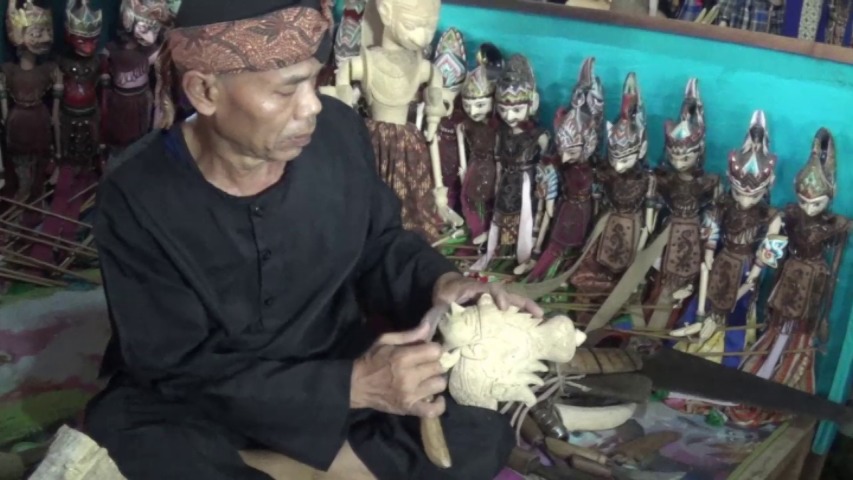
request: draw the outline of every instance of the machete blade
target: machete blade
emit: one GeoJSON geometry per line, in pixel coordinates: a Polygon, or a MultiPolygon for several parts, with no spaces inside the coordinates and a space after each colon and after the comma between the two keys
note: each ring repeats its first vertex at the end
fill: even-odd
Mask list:
{"type": "Polygon", "coordinates": [[[670,391],[699,396],[712,400],[733,402],[779,412],[806,416],[834,422],[845,436],[853,436],[853,412],[851,408],[805,392],[732,368],[692,355],[668,348],[664,348],[648,357],[644,357],[641,373],[649,377],[655,389],[670,391]]]}

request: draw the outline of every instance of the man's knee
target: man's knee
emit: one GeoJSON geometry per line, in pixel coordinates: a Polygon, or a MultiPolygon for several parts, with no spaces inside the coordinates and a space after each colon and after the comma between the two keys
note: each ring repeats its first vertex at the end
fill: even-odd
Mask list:
{"type": "Polygon", "coordinates": [[[265,473],[275,480],[376,480],[375,476],[370,472],[356,455],[348,443],[346,443],[334,460],[328,471],[323,472],[296,461],[280,453],[262,450],[240,451],[240,455],[247,465],[265,473]]]}

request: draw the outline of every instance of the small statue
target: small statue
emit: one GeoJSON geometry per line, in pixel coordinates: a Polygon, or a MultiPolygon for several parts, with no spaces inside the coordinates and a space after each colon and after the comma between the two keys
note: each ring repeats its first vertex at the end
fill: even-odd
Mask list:
{"type": "MultiPolygon", "coordinates": [[[[783,238],[778,236],[782,223],[768,203],[769,192],[775,179],[776,156],[770,152],[770,140],[764,112],[759,110],[754,113],[742,148],[729,154],[728,176],[731,186],[731,195],[721,196],[713,207],[707,210],[703,225],[706,232],[705,260],[701,266],[699,294],[687,307],[682,317],[686,326],[672,332],[673,337],[688,337],[687,341],[676,344],[676,348],[689,352],[718,352],[729,351],[742,352],[747,346],[747,330],[725,332],[724,327],[745,327],[756,320],[754,288],[764,267],[778,264],[785,245],[783,238]],[[711,314],[706,317],[706,298],[711,314]],[[723,247],[716,252],[720,241],[723,247]]],[[[707,357],[730,367],[737,367],[740,362],[738,357],[707,357]]]]}
{"type": "MultiPolygon", "coordinates": [[[[12,168],[5,170],[5,179],[9,197],[28,204],[41,200],[44,188],[45,174],[52,157],[57,153],[56,141],[58,137],[58,107],[63,88],[61,75],[56,65],[50,62],[38,64],[37,57],[49,53],[53,40],[52,14],[49,8],[41,8],[31,0],[26,0],[19,8],[17,0],[9,0],[7,15],[8,36],[17,50],[20,62],[3,64],[0,79],[0,100],[2,104],[2,115],[5,126],[5,154],[12,168]],[[44,101],[45,96],[51,93],[53,109],[49,110],[44,101]],[[10,109],[8,97],[13,101],[10,109]]],[[[23,222],[33,228],[41,221],[41,217],[27,213],[23,222]]]]}
{"type": "MultiPolygon", "coordinates": [[[[849,231],[853,225],[849,219],[832,213],[828,209],[837,187],[835,142],[830,130],[821,127],[815,135],[809,160],[796,177],[795,186],[798,202],[787,206],[780,214],[787,238],[786,258],[767,302],[766,330],[752,348],[755,352],[771,352],[766,355],[757,355],[746,357],[740,369],[809,393],[815,393],[815,347],[818,340],[825,341],[824,334],[834,294],[834,286],[849,231]],[[827,252],[831,252],[833,257],[832,265],[827,260],[827,252]]],[[[740,425],[755,426],[778,422],[788,417],[776,413],[745,406],[735,406],[723,410],[730,419],[740,425]]],[[[771,260],[782,255],[778,252],[770,258],[769,266],[777,267],[771,260]]]]}
{"type": "Polygon", "coordinates": [[[705,141],[704,108],[700,98],[697,79],[691,79],[687,85],[678,123],[670,121],[665,122],[665,148],[666,164],[655,170],[656,192],[662,204],[646,209],[646,225],[650,234],[656,223],[655,218],[662,209],[669,214],[664,227],[650,247],[649,257],[661,258],[661,262],[654,287],[643,304],[655,306],[648,322],[650,329],[659,330],[668,327],[675,306],[692,295],[696,288],[701,270],[705,240],[702,235],[702,220],[704,211],[716,198],[720,184],[718,176],[704,173],[705,141]]]}
{"type": "Polygon", "coordinates": [[[533,237],[536,193],[535,184],[537,168],[542,154],[547,151],[550,141],[549,134],[531,121],[540,106],[534,75],[528,59],[520,55],[514,55],[508,60],[506,70],[496,88],[497,111],[503,123],[499,130],[496,149],[496,159],[498,163],[498,177],[494,215],[488,236],[487,252],[470,269],[476,272],[484,270],[489,264],[499,244],[503,254],[515,247],[517,264],[521,265],[530,260],[534,244],[533,237]]]}
{"type": "MultiPolygon", "coordinates": [[[[579,294],[578,303],[593,306],[599,304],[603,297],[612,293],[645,244],[647,236],[642,210],[647,201],[651,183],[651,177],[646,166],[646,158],[648,147],[645,107],[640,87],[635,75],[630,73],[624,83],[619,117],[615,123],[607,122],[606,126],[608,143],[608,164],[595,171],[596,182],[601,185],[605,207],[603,216],[599,219],[577,263],[560,277],[567,277],[579,294]]],[[[589,312],[578,313],[578,320],[591,318],[589,312]]]]}
{"type": "Polygon", "coordinates": [[[443,186],[447,191],[448,207],[455,211],[460,211],[460,200],[462,175],[467,166],[463,162],[466,157],[460,156],[458,128],[465,118],[465,113],[457,106],[457,98],[466,78],[467,66],[467,57],[462,34],[456,28],[449,28],[440,38],[435,51],[434,66],[441,74],[444,86],[442,93],[446,113],[442,118],[439,124],[437,134],[437,154],[440,159],[443,186]]]}
{"type": "Polygon", "coordinates": [[[367,125],[372,137],[379,174],[395,191],[402,202],[402,218],[404,228],[417,232],[430,242],[437,242],[442,236],[445,225],[459,226],[462,219],[449,208],[441,174],[440,159],[431,154],[428,144],[434,141],[439,121],[445,112],[442,91],[442,75],[424,56],[424,49],[428,47],[436,30],[440,7],[440,0],[376,0],[376,8],[384,26],[380,46],[367,49],[357,56],[344,63],[338,70],[334,89],[321,89],[321,92],[333,94],[348,105],[354,106],[352,82],[361,82],[370,113],[367,125]],[[419,89],[424,83],[426,133],[422,134],[416,125],[408,121],[411,104],[417,101],[419,89]]]}
{"type": "MultiPolygon", "coordinates": [[[[88,0],[68,0],[66,15],[66,41],[71,51],[59,58],[59,67],[63,74],[64,90],[60,111],[60,137],[58,143],[59,150],[57,179],[50,210],[58,216],[47,216],[42,227],[44,234],[72,241],[79,227],[63,218],[79,218],[81,207],[89,198],[82,193],[97,181],[97,170],[101,168],[103,146],[101,142],[99,115],[98,84],[105,79],[102,61],[95,53],[102,26],[102,10],[92,10],[88,0]]],[[[31,256],[41,262],[53,263],[58,260],[49,245],[37,244],[32,247],[31,256]]]]}
{"type": "Polygon", "coordinates": [[[493,115],[495,83],[489,80],[485,66],[479,66],[468,74],[461,93],[463,109],[468,118],[457,125],[457,133],[460,164],[468,166],[462,173],[463,179],[461,196],[462,212],[474,245],[482,245],[488,238],[487,229],[491,222],[493,213],[497,170],[495,158],[495,149],[498,130],[496,120],[493,115]]]}
{"type": "Polygon", "coordinates": [[[149,80],[159,47],[160,32],[172,22],[172,15],[165,0],[123,0],[121,6],[121,17],[123,29],[120,33],[121,42],[108,44],[106,51],[108,56],[108,82],[104,92],[104,107],[102,113],[104,140],[109,147],[113,156],[149,132],[153,124],[153,93],[149,80]],[[120,114],[122,121],[114,121],[115,114],[120,114]]]}
{"type": "MultiPolygon", "coordinates": [[[[587,59],[584,63],[572,95],[570,111],[559,110],[555,122],[555,134],[560,163],[559,168],[561,191],[556,220],[550,230],[547,247],[528,276],[528,281],[538,281],[554,276],[562,262],[572,262],[571,257],[577,257],[586,241],[593,215],[593,194],[594,172],[591,160],[597,151],[599,143],[599,121],[603,116],[602,88],[600,79],[593,74],[594,59],[587,59]]],[[[545,207],[539,212],[541,217],[537,242],[534,253],[541,253],[552,214],[554,201],[547,201],[545,207]]],[[[626,82],[626,89],[636,89],[636,81],[632,74],[626,82]]]]}
{"type": "Polygon", "coordinates": [[[439,322],[438,329],[442,336],[445,352],[441,360],[442,366],[449,370],[449,392],[456,402],[462,405],[497,410],[500,402],[520,402],[531,408],[538,401],[530,386],[543,386],[543,379],[536,374],[546,372],[550,369],[542,361],[565,363],[573,358],[576,350],[586,339],[585,334],[575,329],[571,320],[564,316],[558,316],[544,321],[519,312],[517,308],[511,307],[506,311],[499,310],[490,295],[483,294],[475,307],[464,308],[452,303],[452,311],[439,322]]]}

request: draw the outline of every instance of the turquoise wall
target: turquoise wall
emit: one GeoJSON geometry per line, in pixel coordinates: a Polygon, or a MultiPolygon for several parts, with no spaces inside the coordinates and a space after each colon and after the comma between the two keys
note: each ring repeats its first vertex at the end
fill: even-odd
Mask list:
{"type": "MultiPolygon", "coordinates": [[[[526,55],[534,67],[542,100],[540,120],[550,127],[556,107],[567,102],[582,59],[595,55],[597,72],[604,83],[607,117],[612,120],[618,113],[622,83],[628,72],[637,72],[649,118],[649,159],[655,165],[662,156],[664,120],[678,115],[685,84],[690,75],[699,78],[708,127],[707,168],[712,172],[724,175],[728,151],[742,144],[752,111],[763,108],[767,116],[772,149],[780,158],[772,199],[775,206],[794,200],[793,179],[808,157],[813,136],[820,126],[825,126],[834,133],[839,153],[839,191],[833,205],[834,211],[853,218],[853,191],[844,187],[853,179],[853,168],[848,160],[853,154],[853,66],[819,60],[807,57],[732,44],[640,29],[514,12],[462,6],[444,3],[438,33],[455,26],[463,33],[470,53],[482,42],[492,41],[507,55],[518,53],[526,55]]],[[[831,337],[827,355],[820,359],[818,369],[819,391],[838,401],[850,390],[850,369],[853,358],[853,329],[841,369],[837,367],[844,340],[851,322],[848,318],[853,302],[853,252],[848,252],[843,262],[831,317],[831,337]]],[[[816,445],[818,451],[826,451],[833,431],[824,427],[816,445]]]]}

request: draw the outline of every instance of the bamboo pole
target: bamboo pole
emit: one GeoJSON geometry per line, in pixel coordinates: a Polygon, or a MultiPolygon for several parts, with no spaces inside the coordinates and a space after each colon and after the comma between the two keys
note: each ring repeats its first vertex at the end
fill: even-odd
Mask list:
{"type": "Polygon", "coordinates": [[[67,286],[67,283],[61,281],[39,277],[27,274],[13,270],[0,267],[0,276],[11,280],[25,282],[47,287],[63,287],[67,286]]]}
{"type": "MultiPolygon", "coordinates": [[[[0,214],[0,219],[3,219],[11,221],[18,217],[25,210],[17,206],[17,208],[11,208],[5,212],[1,216],[0,214]]],[[[29,206],[36,204],[45,200],[49,196],[53,193],[53,190],[47,190],[42,196],[32,202],[29,206]]],[[[7,197],[0,197],[0,203],[3,199],[7,197]]]]}
{"type": "Polygon", "coordinates": [[[7,202],[25,209],[27,209],[63,220],[86,228],[91,228],[91,225],[85,223],[75,219],[68,217],[24,203],[5,197],[0,197],[0,203],[7,202]]]}
{"type": "MultiPolygon", "coordinates": [[[[760,351],[749,351],[727,352],[691,352],[692,355],[703,357],[708,357],[737,356],[741,357],[756,356],[763,356],[771,354],[771,350],[762,350],[760,351]]],[[[785,350],[781,353],[783,354],[806,353],[819,350],[815,348],[806,348],[804,349],[793,349],[785,350]]]]}
{"type": "MultiPolygon", "coordinates": [[[[97,251],[82,244],[78,244],[55,236],[44,234],[34,230],[27,229],[23,227],[18,227],[22,230],[35,233],[44,236],[44,238],[40,238],[0,227],[0,233],[6,233],[22,239],[51,246],[59,249],[77,253],[97,259],[97,251]],[[72,245],[63,245],[55,241],[65,242],[72,245]],[[53,242],[48,240],[54,240],[53,242]]],[[[14,239],[5,247],[8,248],[16,240],[14,239]]],[[[2,220],[0,224],[4,223],[2,220]]]]}
{"type": "Polygon", "coordinates": [[[64,268],[26,256],[4,248],[0,248],[0,254],[7,255],[13,258],[6,258],[5,261],[15,263],[26,266],[36,267],[48,269],[89,282],[90,283],[99,284],[101,283],[80,274],[64,268]]]}

